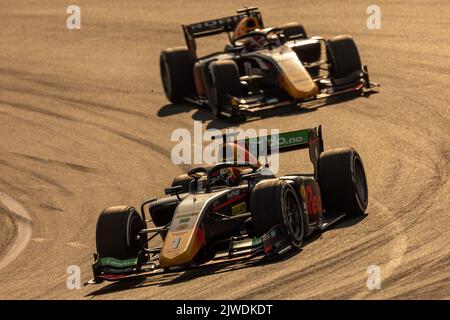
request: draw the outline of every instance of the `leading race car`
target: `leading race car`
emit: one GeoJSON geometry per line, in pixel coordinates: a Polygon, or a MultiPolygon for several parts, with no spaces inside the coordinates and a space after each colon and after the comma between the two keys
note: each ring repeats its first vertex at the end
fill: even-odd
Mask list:
{"type": "Polygon", "coordinates": [[[167,197],[161,199],[153,198],[143,202],[139,210],[130,206],[114,206],[103,210],[98,219],[96,230],[96,251],[93,267],[94,278],[88,283],[98,283],[105,280],[114,281],[135,277],[189,269],[200,266],[236,260],[280,255],[292,249],[298,249],[302,246],[303,240],[316,230],[323,230],[346,216],[355,216],[363,214],[368,204],[368,191],[365,173],[361,158],[353,148],[340,148],[323,152],[321,127],[283,133],[276,137],[259,137],[242,141],[229,141],[223,136],[223,161],[213,165],[194,168],[186,174],[176,177],[171,186],[165,190],[167,197]],[[311,174],[290,174],[277,178],[269,172],[267,167],[260,164],[250,150],[254,150],[252,143],[258,144],[262,141],[272,145],[276,142],[279,152],[307,148],[315,171],[311,174]],[[229,159],[225,150],[242,150],[240,161],[235,158],[229,159]],[[163,239],[163,245],[150,247],[149,242],[159,235],[163,239]]]}
{"type": "Polygon", "coordinates": [[[184,100],[200,105],[208,105],[216,117],[232,117],[244,111],[254,111],[279,106],[298,104],[310,101],[322,101],[331,96],[350,92],[361,93],[377,85],[370,82],[367,66],[362,66],[359,52],[353,39],[347,35],[341,35],[328,40],[321,37],[309,37],[301,23],[289,23],[276,27],[265,28],[261,14],[256,7],[238,10],[237,15],[182,26],[187,46],[167,49],[160,53],[160,69],[163,88],[168,99],[173,103],[184,100]],[[228,33],[229,42],[223,51],[214,53],[201,57],[197,57],[196,39],[221,33],[228,33]]]}

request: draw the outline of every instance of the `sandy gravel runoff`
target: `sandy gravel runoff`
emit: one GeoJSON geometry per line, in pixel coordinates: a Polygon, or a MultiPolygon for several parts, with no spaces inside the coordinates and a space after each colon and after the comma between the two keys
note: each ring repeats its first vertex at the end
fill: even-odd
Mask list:
{"type": "MultiPolygon", "coordinates": [[[[249,122],[236,124],[243,128],[275,128],[286,131],[322,124],[326,148],[354,146],[363,158],[368,177],[370,200],[367,217],[359,221],[346,221],[305,246],[302,252],[277,263],[227,270],[196,271],[170,278],[150,280],[135,288],[85,287],[79,290],[68,290],[66,268],[71,265],[80,265],[83,280],[88,280],[95,244],[95,225],[98,213],[104,207],[117,204],[139,205],[142,199],[161,194],[173,177],[187,168],[172,165],[170,134],[176,128],[193,128],[193,120],[202,120],[205,127],[226,128],[230,123],[214,120],[208,111],[185,104],[174,106],[168,104],[160,85],[158,61],[161,49],[184,44],[180,25],[230,14],[242,5],[243,1],[160,1],[78,0],[82,13],[81,30],[66,30],[66,6],[57,0],[28,1],[20,6],[14,0],[1,0],[0,8],[0,190],[22,204],[32,216],[33,237],[23,252],[0,273],[0,299],[196,299],[200,298],[263,299],[279,298],[284,299],[389,299],[450,298],[450,231],[449,192],[450,84],[449,1],[376,1],[382,12],[382,30],[368,30],[366,25],[368,1],[289,1],[248,1],[249,5],[258,4],[268,25],[301,20],[310,35],[333,36],[339,34],[352,34],[357,42],[364,63],[368,65],[373,80],[382,84],[380,93],[309,111],[292,110],[249,122]],[[382,273],[382,289],[370,291],[366,288],[367,267],[378,264],[382,273]]],[[[306,154],[281,156],[281,174],[309,169],[306,154]]],[[[206,41],[201,50],[213,50],[214,43],[206,41]]],[[[0,234],[6,230],[1,221],[0,234]]]]}

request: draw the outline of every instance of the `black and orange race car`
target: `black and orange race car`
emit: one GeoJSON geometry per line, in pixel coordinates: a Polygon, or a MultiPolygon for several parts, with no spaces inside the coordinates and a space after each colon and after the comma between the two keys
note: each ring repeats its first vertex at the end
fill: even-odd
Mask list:
{"type": "Polygon", "coordinates": [[[370,82],[367,66],[362,66],[360,56],[354,40],[349,35],[342,35],[329,39],[308,36],[303,26],[298,23],[289,23],[276,27],[265,28],[261,14],[256,7],[238,10],[237,15],[182,26],[187,46],[167,49],[161,52],[160,59],[161,79],[166,96],[173,103],[183,100],[200,105],[208,105],[216,117],[232,117],[246,111],[254,111],[279,106],[301,104],[306,106],[305,102],[322,101],[332,96],[349,92],[362,93],[377,85],[370,82]],[[217,52],[201,57],[197,57],[196,39],[227,32],[229,42],[221,52],[217,52]]]}
{"type": "Polygon", "coordinates": [[[361,158],[353,148],[345,148],[323,151],[321,127],[307,129],[283,133],[276,137],[270,136],[245,139],[244,143],[228,140],[223,136],[225,148],[243,148],[244,156],[240,162],[230,161],[194,168],[186,174],[176,177],[171,186],[165,190],[167,197],[161,199],[153,198],[143,202],[139,210],[130,206],[114,206],[103,210],[98,219],[96,230],[96,252],[93,267],[94,278],[88,283],[98,283],[104,280],[115,281],[136,277],[190,269],[196,267],[245,259],[254,259],[278,256],[290,250],[301,248],[304,239],[314,231],[323,230],[346,216],[363,215],[368,204],[368,191],[365,173],[361,158]],[[313,174],[290,174],[277,178],[258,162],[250,152],[253,143],[259,145],[263,140],[267,144],[277,144],[278,152],[307,148],[314,168],[313,174]],[[163,239],[162,246],[149,246],[150,241],[159,235],[163,239]]]}

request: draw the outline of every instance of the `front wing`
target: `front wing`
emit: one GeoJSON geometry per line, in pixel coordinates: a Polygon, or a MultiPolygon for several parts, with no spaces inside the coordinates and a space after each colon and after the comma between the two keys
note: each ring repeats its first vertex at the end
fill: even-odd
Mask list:
{"type": "Polygon", "coordinates": [[[94,278],[84,284],[96,284],[105,281],[118,281],[140,277],[147,277],[167,273],[185,271],[198,268],[227,263],[253,259],[261,259],[265,257],[281,255],[292,249],[288,235],[285,229],[282,225],[276,225],[263,236],[251,238],[247,237],[235,238],[230,238],[228,250],[217,253],[212,260],[206,263],[198,265],[193,264],[162,269],[158,263],[159,254],[152,256],[146,261],[139,257],[122,260],[110,257],[102,257],[94,256],[95,260],[92,266],[94,278]]]}
{"type": "MultiPolygon", "coordinates": [[[[317,80],[320,85],[320,91],[318,95],[312,96],[306,99],[300,100],[295,99],[284,94],[277,94],[280,92],[266,93],[259,93],[244,97],[236,97],[226,94],[219,94],[219,98],[223,105],[222,116],[231,117],[242,114],[248,113],[252,113],[264,110],[285,106],[292,106],[296,105],[306,109],[310,108],[314,108],[328,103],[328,99],[338,96],[349,94],[364,94],[372,92],[379,84],[370,82],[367,66],[364,66],[362,76],[359,80],[352,83],[339,85],[331,82],[329,79],[325,78],[317,80]]],[[[199,99],[191,96],[192,97],[185,97],[186,101],[199,105],[209,104],[208,101],[199,99]]]]}

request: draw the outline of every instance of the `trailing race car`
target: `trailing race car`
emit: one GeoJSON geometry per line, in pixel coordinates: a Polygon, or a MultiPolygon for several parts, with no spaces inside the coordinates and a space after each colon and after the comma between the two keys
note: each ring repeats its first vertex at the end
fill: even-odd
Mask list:
{"type": "Polygon", "coordinates": [[[244,156],[241,162],[227,160],[213,165],[194,168],[186,174],[176,177],[171,186],[165,190],[167,197],[161,199],[153,198],[142,203],[140,211],[130,206],[116,206],[105,209],[99,216],[96,229],[96,251],[93,267],[94,279],[88,283],[98,283],[104,280],[116,281],[136,276],[144,276],[166,272],[185,270],[199,266],[235,260],[281,255],[292,249],[299,249],[306,237],[316,230],[323,230],[346,216],[355,216],[363,214],[368,204],[368,191],[365,173],[361,158],[353,148],[345,148],[323,151],[321,127],[279,134],[276,142],[271,136],[246,139],[243,144],[238,141],[228,141],[224,135],[223,150],[242,148],[244,156]],[[291,174],[277,178],[267,172],[268,168],[258,163],[250,152],[252,143],[259,143],[264,140],[270,144],[277,142],[279,151],[308,148],[314,174],[291,174]],[[159,235],[163,238],[163,246],[149,247],[149,241],[159,235]]]}
{"type": "Polygon", "coordinates": [[[352,92],[361,93],[377,85],[370,82],[367,66],[362,67],[359,52],[353,39],[347,35],[341,35],[328,40],[321,37],[308,37],[304,27],[298,23],[289,23],[276,27],[265,28],[261,14],[256,7],[238,10],[236,15],[182,26],[187,46],[167,49],[161,52],[160,59],[161,79],[166,96],[173,103],[184,100],[200,105],[208,105],[216,117],[239,115],[243,110],[254,111],[277,106],[300,104],[307,101],[322,100],[334,95],[352,92]],[[203,57],[197,57],[196,43],[195,39],[222,33],[228,33],[229,42],[223,51],[210,54],[203,57]]]}

